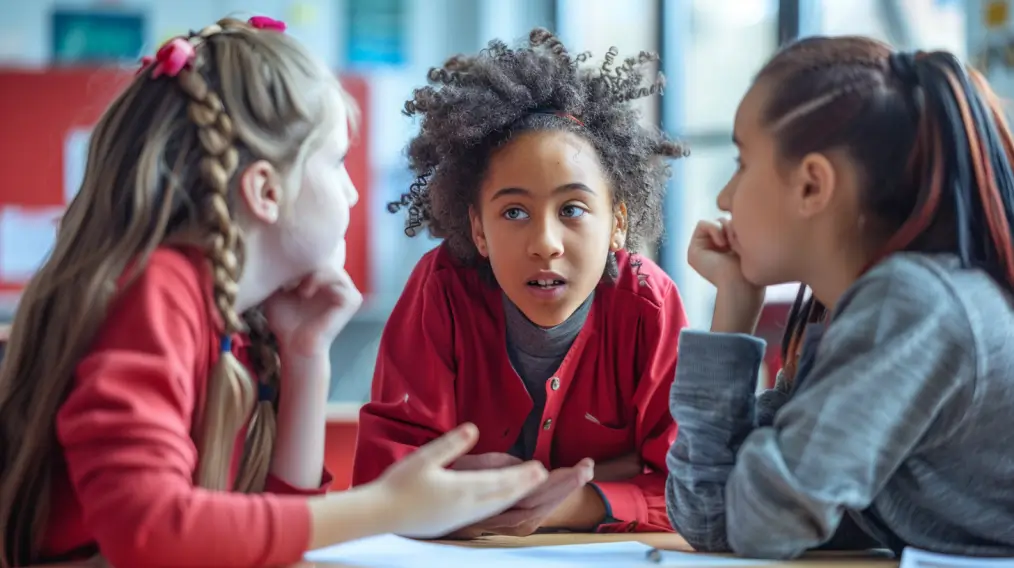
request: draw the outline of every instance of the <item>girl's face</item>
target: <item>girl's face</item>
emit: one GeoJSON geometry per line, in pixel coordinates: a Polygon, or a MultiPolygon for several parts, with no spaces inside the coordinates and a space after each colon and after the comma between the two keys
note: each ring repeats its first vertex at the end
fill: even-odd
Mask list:
{"type": "Polygon", "coordinates": [[[739,152],[737,170],[718,196],[717,202],[719,209],[730,214],[728,234],[733,251],[738,255],[744,277],[754,285],[763,286],[800,280],[799,267],[819,246],[821,231],[814,231],[816,217],[826,200],[829,191],[827,175],[827,160],[820,156],[808,156],[796,164],[786,164],[779,158],[777,141],[762,123],[763,105],[766,99],[764,85],[755,85],[746,95],[738,108],[734,125],[734,140],[739,152]]]}
{"type": "Polygon", "coordinates": [[[326,133],[289,179],[283,181],[274,167],[264,161],[255,162],[244,174],[241,183],[248,218],[255,220],[244,227],[248,251],[256,251],[258,273],[247,279],[256,278],[259,287],[273,289],[303,277],[327,264],[331,266],[343,265],[345,260],[345,238],[350,218],[350,208],[356,204],[359,196],[345,168],[345,158],[349,149],[347,116],[344,104],[337,102],[335,127],[326,133]]]}
{"type": "Polygon", "coordinates": [[[480,254],[488,258],[497,281],[509,299],[535,324],[548,328],[564,322],[590,295],[604,274],[608,252],[620,249],[624,245],[626,223],[625,208],[612,202],[611,189],[593,146],[581,137],[565,131],[534,131],[520,134],[492,155],[471,217],[473,240],[480,254]]]}
{"type": "Polygon", "coordinates": [[[344,265],[345,237],[350,222],[350,209],[358,202],[358,193],[348,174],[345,162],[350,145],[347,116],[344,104],[336,103],[340,106],[337,115],[337,127],[327,135],[322,144],[306,158],[298,193],[282,223],[281,249],[287,258],[295,261],[300,269],[311,271],[319,267],[337,254],[341,256],[340,263],[344,265]]]}

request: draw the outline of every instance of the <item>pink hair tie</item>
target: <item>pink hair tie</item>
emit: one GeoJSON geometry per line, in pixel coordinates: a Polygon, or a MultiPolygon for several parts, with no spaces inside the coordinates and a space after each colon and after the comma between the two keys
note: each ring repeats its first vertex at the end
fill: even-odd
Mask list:
{"type": "Polygon", "coordinates": [[[260,30],[267,30],[281,32],[285,32],[287,27],[283,21],[278,20],[265,16],[253,16],[248,20],[248,24],[254,28],[260,30]]]}
{"type": "Polygon", "coordinates": [[[163,75],[171,77],[175,77],[194,60],[196,54],[194,46],[188,41],[182,37],[178,37],[169,41],[160,48],[156,54],[154,60],[155,64],[151,75],[153,79],[157,78],[163,75]]]}

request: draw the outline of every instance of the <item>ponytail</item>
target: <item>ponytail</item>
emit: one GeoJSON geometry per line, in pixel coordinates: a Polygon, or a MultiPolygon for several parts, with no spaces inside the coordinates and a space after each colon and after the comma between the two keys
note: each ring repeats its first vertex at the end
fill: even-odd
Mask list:
{"type": "MultiPolygon", "coordinates": [[[[781,87],[768,104],[768,124],[776,124],[782,152],[792,156],[844,146],[855,156],[866,177],[866,209],[895,229],[863,272],[891,254],[902,251],[949,252],[959,256],[963,267],[982,269],[1014,293],[1014,248],[1011,225],[1014,214],[1014,142],[998,99],[982,76],[946,52],[898,53],[868,38],[844,37],[836,38],[809,38],[784,49],[761,72],[759,77],[778,77],[781,87]]],[[[801,285],[789,316],[782,346],[785,379],[793,380],[807,324],[828,321],[828,310],[801,285]]]]}

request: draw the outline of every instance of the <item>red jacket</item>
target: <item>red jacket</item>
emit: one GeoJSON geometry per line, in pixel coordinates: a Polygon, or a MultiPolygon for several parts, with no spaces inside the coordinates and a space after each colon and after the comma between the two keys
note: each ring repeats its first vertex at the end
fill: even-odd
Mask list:
{"type": "MultiPolygon", "coordinates": [[[[665,508],[666,453],[675,437],[676,428],[668,409],[668,396],[675,373],[678,336],[687,321],[678,292],[670,278],[650,260],[620,252],[617,256],[620,272],[617,281],[599,284],[587,321],[547,388],[547,400],[534,457],[549,468],[572,466],[586,456],[602,462],[638,451],[647,467],[643,474],[628,481],[598,483],[617,522],[602,525],[599,531],[671,531],[665,508]]],[[[473,453],[508,452],[534,404],[508,359],[500,288],[485,282],[477,269],[462,267],[443,244],[424,256],[414,270],[383,331],[370,400],[361,410],[352,485],[371,482],[395,461],[458,424],[469,420],[479,426],[480,438],[473,453]]]]}
{"type": "MultiPolygon", "coordinates": [[[[331,479],[325,472],[320,490],[302,491],[270,478],[266,491],[290,495],[250,495],[202,490],[192,484],[199,456],[190,432],[220,343],[213,324],[209,274],[202,259],[169,249],[156,250],[144,272],[116,298],[92,347],[79,363],[71,392],[55,418],[64,461],[51,478],[51,515],[41,543],[44,559],[79,558],[95,554],[95,547],[117,568],[137,566],[254,566],[283,565],[300,561],[310,542],[310,521],[306,495],[324,492],[331,479]]],[[[245,432],[236,439],[233,467],[235,473],[245,432]]],[[[236,338],[235,353],[244,359],[244,338],[236,338]]]]}

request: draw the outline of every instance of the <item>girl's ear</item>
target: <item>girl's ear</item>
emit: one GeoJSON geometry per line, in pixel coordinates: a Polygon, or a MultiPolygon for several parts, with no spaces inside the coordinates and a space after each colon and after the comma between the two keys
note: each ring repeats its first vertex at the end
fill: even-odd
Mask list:
{"type": "Polygon", "coordinates": [[[627,209],[625,203],[620,202],[614,208],[613,215],[612,232],[610,239],[610,251],[615,252],[624,248],[627,234],[627,209]]]}
{"type": "Polygon", "coordinates": [[[835,165],[826,155],[819,153],[812,153],[803,157],[795,173],[795,195],[799,215],[805,218],[811,218],[821,213],[830,206],[834,199],[838,184],[835,165]]]}
{"type": "Polygon", "coordinates": [[[473,206],[469,206],[469,215],[472,233],[472,239],[480,255],[484,258],[489,258],[488,247],[480,216],[473,206]]]}
{"type": "Polygon", "coordinates": [[[239,194],[250,215],[255,219],[268,224],[273,224],[278,221],[281,208],[282,192],[280,177],[274,167],[265,160],[258,160],[246,167],[239,175],[239,194]]]}

